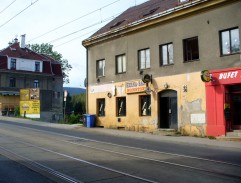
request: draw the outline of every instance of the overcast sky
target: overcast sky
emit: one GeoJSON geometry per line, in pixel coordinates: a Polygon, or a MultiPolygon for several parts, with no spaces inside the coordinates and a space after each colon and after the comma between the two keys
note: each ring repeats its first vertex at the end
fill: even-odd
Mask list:
{"type": "Polygon", "coordinates": [[[1,0],[0,9],[0,50],[8,46],[8,42],[17,37],[20,42],[21,38],[20,35],[26,34],[26,44],[34,44],[49,43],[54,46],[54,50],[62,54],[64,59],[67,59],[73,68],[69,74],[70,79],[70,83],[63,86],[76,87],[84,87],[84,81],[86,73],[85,63],[86,61],[86,51],[82,44],[82,40],[86,39],[101,27],[108,23],[110,19],[122,12],[131,7],[147,1],[149,0],[1,0]]]}

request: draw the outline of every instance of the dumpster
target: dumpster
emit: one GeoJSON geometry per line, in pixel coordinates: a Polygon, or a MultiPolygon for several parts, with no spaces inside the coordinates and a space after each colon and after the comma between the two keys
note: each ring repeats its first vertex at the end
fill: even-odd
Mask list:
{"type": "Polygon", "coordinates": [[[88,128],[95,127],[95,122],[96,116],[93,114],[85,114],[83,115],[84,117],[84,126],[86,126],[88,128]]]}

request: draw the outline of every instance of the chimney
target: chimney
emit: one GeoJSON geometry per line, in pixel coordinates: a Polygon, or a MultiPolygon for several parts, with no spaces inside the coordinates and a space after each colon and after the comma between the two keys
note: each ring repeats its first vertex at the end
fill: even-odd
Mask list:
{"type": "Polygon", "coordinates": [[[22,35],[21,36],[21,45],[20,46],[21,48],[25,48],[26,47],[25,42],[25,36],[27,35],[24,34],[22,35]]]}
{"type": "Polygon", "coordinates": [[[14,43],[18,43],[18,39],[16,37],[14,40],[14,43]]]}

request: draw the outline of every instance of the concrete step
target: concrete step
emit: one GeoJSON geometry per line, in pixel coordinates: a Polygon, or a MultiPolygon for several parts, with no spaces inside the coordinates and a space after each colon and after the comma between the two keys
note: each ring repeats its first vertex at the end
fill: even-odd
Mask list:
{"type": "Polygon", "coordinates": [[[175,136],[179,134],[176,129],[158,129],[154,132],[152,133],[154,134],[166,136],[175,136]]]}
{"type": "Polygon", "coordinates": [[[232,132],[228,132],[226,133],[226,137],[241,137],[241,130],[235,130],[232,132]]]}

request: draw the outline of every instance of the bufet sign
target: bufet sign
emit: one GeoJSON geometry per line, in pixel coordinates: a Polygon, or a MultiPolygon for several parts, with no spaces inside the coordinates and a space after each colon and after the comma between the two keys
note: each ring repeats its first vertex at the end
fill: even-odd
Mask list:
{"type": "Polygon", "coordinates": [[[210,84],[230,84],[241,83],[241,68],[239,69],[229,69],[213,71],[211,72],[212,76],[212,80],[210,84]]]}

